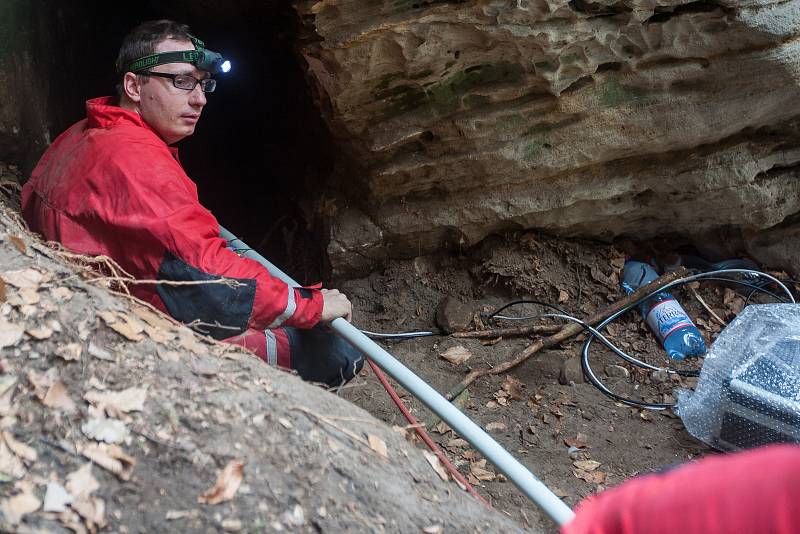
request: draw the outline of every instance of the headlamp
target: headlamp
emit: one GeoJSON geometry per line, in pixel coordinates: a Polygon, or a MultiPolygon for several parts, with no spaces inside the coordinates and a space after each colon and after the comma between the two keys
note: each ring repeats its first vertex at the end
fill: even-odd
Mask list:
{"type": "Polygon", "coordinates": [[[206,49],[204,43],[195,37],[190,36],[192,42],[196,50],[168,52],[149,55],[138,59],[133,62],[126,67],[123,72],[132,72],[136,73],[159,65],[170,63],[189,63],[195,65],[198,69],[209,72],[213,75],[221,73],[228,73],[231,69],[231,65],[230,61],[224,59],[222,55],[216,52],[206,49]]]}

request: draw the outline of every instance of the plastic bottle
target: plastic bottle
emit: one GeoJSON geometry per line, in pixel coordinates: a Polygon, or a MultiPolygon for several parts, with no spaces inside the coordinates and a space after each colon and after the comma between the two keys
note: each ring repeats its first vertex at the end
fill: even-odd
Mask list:
{"type": "MultiPolygon", "coordinates": [[[[706,347],[702,336],[682,307],[669,292],[661,292],[640,305],[640,312],[647,323],[671,358],[678,360],[691,356],[703,356],[706,352],[706,347]]],[[[656,279],[658,275],[650,265],[636,261],[627,261],[624,266],[622,286],[628,294],[656,279]]]]}

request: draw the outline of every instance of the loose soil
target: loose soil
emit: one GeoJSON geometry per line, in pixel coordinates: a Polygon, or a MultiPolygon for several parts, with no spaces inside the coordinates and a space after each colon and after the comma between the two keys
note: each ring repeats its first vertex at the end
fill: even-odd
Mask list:
{"type": "MultiPolygon", "coordinates": [[[[582,334],[556,349],[542,352],[507,373],[477,380],[468,389],[469,399],[462,409],[572,507],[587,496],[636,476],[714,452],[690,436],[673,412],[636,409],[610,399],[582,379],[576,359],[585,339],[582,334]],[[558,382],[564,364],[572,368],[573,382],[558,382]],[[600,462],[592,472],[576,468],[581,459],[600,462]]],[[[340,284],[356,305],[355,323],[368,330],[383,332],[435,330],[436,307],[447,295],[459,299],[480,316],[516,299],[533,299],[558,305],[581,319],[623,297],[619,279],[625,255],[612,245],[553,238],[534,233],[517,233],[490,239],[460,257],[442,255],[392,263],[364,279],[347,281],[340,284]]],[[[494,366],[511,359],[532,341],[526,337],[483,341],[442,336],[382,343],[392,354],[444,395],[471,370],[494,366]],[[472,355],[468,361],[456,366],[439,355],[456,346],[464,346],[472,355]]],[[[406,393],[402,399],[418,419],[432,424],[431,435],[493,506],[532,530],[553,531],[553,525],[503,476],[469,476],[478,456],[416,400],[406,393]]],[[[650,402],[674,402],[674,389],[695,387],[696,379],[673,377],[672,381],[625,363],[602,345],[594,342],[591,360],[595,371],[612,390],[629,397],[650,402]]],[[[663,367],[671,363],[637,312],[628,314],[609,327],[609,338],[633,356],[663,367]]],[[[403,424],[403,417],[377,381],[369,376],[347,388],[343,396],[390,424],[403,424]]],[[[704,284],[696,289],[703,300],[723,320],[730,321],[744,305],[747,291],[741,295],[718,285],[704,284]]],[[[687,288],[673,292],[699,326],[709,345],[722,329],[687,288]]],[[[504,316],[527,316],[550,312],[538,305],[522,305],[505,310],[504,316]]],[[[699,369],[699,360],[682,365],[683,369],[699,369]]],[[[517,326],[521,323],[497,320],[496,325],[517,326]]],[[[619,244],[630,253],[632,244],[619,244]]]]}

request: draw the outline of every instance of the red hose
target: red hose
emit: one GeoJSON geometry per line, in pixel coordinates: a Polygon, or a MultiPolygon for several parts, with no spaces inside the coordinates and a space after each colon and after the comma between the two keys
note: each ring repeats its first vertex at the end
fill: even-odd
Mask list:
{"type": "Polygon", "coordinates": [[[491,509],[491,504],[478,493],[452,464],[446,456],[441,450],[433,441],[423,427],[409,411],[404,404],[381,370],[372,360],[368,359],[371,368],[390,396],[408,421],[413,427],[422,440],[439,459],[445,467],[458,482],[465,487],[467,491],[491,509]]]}

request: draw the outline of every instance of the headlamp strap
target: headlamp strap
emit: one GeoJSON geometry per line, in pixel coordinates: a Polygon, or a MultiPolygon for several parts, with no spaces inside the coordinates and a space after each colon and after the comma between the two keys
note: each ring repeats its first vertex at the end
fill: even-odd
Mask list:
{"type": "Polygon", "coordinates": [[[149,55],[138,59],[129,65],[124,72],[137,72],[159,65],[170,63],[188,63],[195,64],[203,53],[197,50],[192,51],[184,51],[168,52],[149,55]]]}

